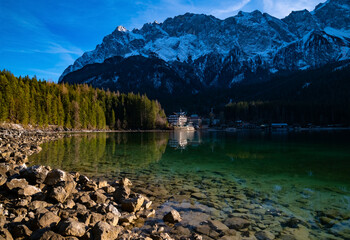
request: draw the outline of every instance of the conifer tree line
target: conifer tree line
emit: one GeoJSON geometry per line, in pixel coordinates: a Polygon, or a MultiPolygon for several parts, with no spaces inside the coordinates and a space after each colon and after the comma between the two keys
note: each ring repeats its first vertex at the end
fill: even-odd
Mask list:
{"type": "Polygon", "coordinates": [[[227,121],[234,121],[241,120],[258,123],[286,122],[292,124],[299,124],[303,125],[310,124],[326,125],[331,124],[342,124],[348,126],[350,125],[350,105],[348,104],[343,105],[339,104],[329,104],[313,102],[304,102],[272,101],[242,101],[240,102],[236,102],[230,103],[225,106],[225,117],[227,121]]]}
{"type": "Polygon", "coordinates": [[[36,126],[56,125],[70,129],[159,129],[167,127],[166,115],[158,102],[147,98],[147,96],[133,93],[123,94],[93,88],[85,84],[81,85],[56,84],[51,82],[39,81],[34,77],[15,77],[10,71],[4,70],[0,72],[0,122],[20,123],[24,125],[30,124],[36,126]]]}

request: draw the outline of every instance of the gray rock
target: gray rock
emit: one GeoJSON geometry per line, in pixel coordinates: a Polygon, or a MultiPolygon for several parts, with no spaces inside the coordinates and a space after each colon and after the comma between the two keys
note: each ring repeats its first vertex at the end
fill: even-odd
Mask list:
{"type": "Polygon", "coordinates": [[[121,214],[117,208],[111,204],[108,204],[107,209],[106,207],[107,212],[110,212],[119,217],[121,216],[121,214]]]}
{"type": "Polygon", "coordinates": [[[181,222],[182,220],[181,216],[180,216],[179,212],[173,209],[174,210],[172,210],[163,217],[163,219],[165,222],[174,223],[181,222]]]}

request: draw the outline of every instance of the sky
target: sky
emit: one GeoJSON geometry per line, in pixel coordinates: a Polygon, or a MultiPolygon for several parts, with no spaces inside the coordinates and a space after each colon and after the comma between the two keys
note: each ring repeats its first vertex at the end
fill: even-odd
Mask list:
{"type": "Polygon", "coordinates": [[[102,42],[103,37],[111,33],[119,24],[130,30],[141,27],[145,23],[156,21],[161,23],[167,18],[186,13],[186,12],[210,14],[221,19],[236,15],[240,10],[250,12],[257,9],[279,18],[287,16],[291,11],[307,9],[312,11],[321,0],[139,0],[135,1],[127,0],[62,0],[58,1],[48,0],[0,0],[0,69],[8,69],[17,76],[22,75],[37,76],[38,78],[56,82],[65,68],[71,64],[86,51],[94,50],[96,45],[102,42]]]}

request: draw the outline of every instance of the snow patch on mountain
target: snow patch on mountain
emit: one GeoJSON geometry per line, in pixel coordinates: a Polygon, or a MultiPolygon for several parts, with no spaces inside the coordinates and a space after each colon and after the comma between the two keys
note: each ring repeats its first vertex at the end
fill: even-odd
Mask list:
{"type": "MultiPolygon", "coordinates": [[[[98,63],[104,64],[107,59],[118,56],[127,59],[133,56],[142,56],[149,59],[157,58],[165,61],[164,66],[168,67],[177,76],[187,82],[189,76],[197,78],[198,83],[206,87],[216,86],[231,87],[238,82],[244,81],[249,74],[244,73],[258,74],[262,72],[273,74],[282,70],[287,71],[303,70],[323,65],[331,62],[350,59],[350,9],[348,0],[328,0],[327,2],[320,4],[311,12],[305,10],[293,12],[282,20],[260,11],[246,12],[239,12],[236,16],[221,20],[211,16],[190,13],[166,19],[163,23],[145,23],[142,28],[130,31],[120,25],[110,34],[105,36],[101,44],[97,45],[96,49],[85,53],[63,72],[60,81],[68,74],[78,70],[89,64],[98,63]]],[[[172,92],[174,87],[171,82],[164,82],[163,75],[159,76],[154,72],[149,76],[155,88],[163,86],[172,92]]],[[[90,78],[84,81],[90,83],[103,80],[95,78],[90,78]]]]}

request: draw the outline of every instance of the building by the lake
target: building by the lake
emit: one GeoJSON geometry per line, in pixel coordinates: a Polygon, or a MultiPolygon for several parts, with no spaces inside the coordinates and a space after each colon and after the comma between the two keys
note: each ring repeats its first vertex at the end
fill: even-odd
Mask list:
{"type": "Polygon", "coordinates": [[[168,119],[169,124],[171,124],[173,126],[183,126],[187,123],[187,119],[188,120],[185,112],[175,112],[175,113],[169,116],[168,119]]]}

